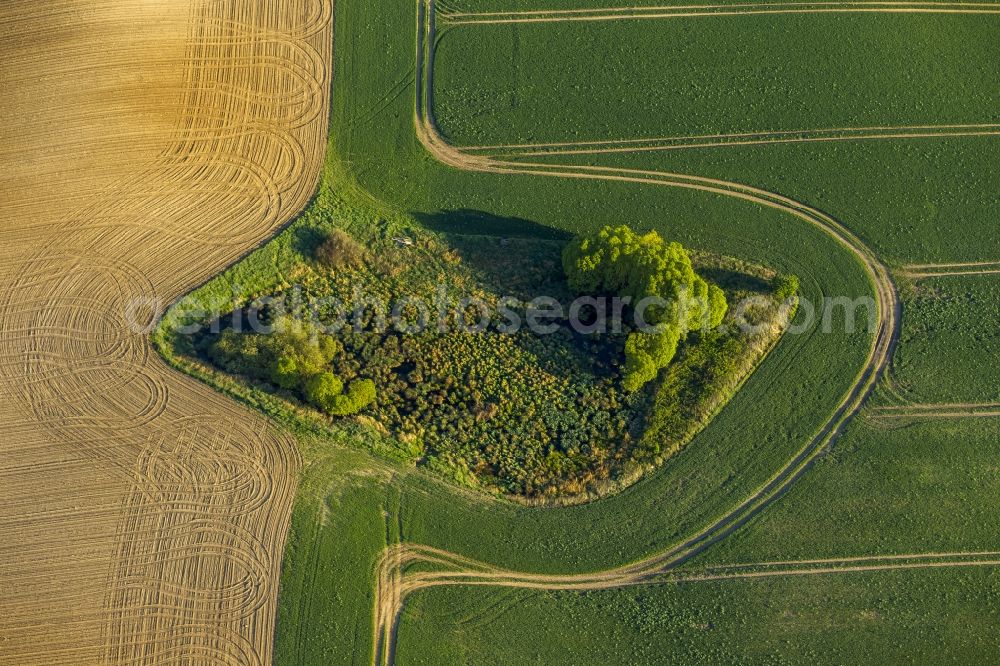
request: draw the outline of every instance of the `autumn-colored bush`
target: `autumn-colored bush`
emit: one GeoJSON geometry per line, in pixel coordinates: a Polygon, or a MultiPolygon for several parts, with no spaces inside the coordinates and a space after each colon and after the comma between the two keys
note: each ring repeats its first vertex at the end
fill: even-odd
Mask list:
{"type": "Polygon", "coordinates": [[[365,255],[364,248],[346,233],[338,229],[333,229],[317,247],[314,254],[316,261],[322,266],[329,269],[356,268],[363,263],[365,255]]]}

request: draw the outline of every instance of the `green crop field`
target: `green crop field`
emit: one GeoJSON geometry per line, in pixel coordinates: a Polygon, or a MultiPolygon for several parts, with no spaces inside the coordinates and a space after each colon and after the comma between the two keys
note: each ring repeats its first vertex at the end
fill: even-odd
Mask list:
{"type": "Polygon", "coordinates": [[[703,562],[742,562],[935,552],[983,552],[996,550],[996,529],[991,519],[993,499],[1000,490],[1000,468],[995,463],[1000,450],[1000,424],[989,418],[913,419],[888,422],[864,416],[779,504],[713,552],[704,554],[703,562]]]}
{"type": "Polygon", "coordinates": [[[723,134],[907,126],[996,124],[1000,72],[989,65],[1000,57],[1000,46],[993,41],[999,18],[929,15],[790,14],[587,22],[466,24],[464,18],[439,19],[434,82],[434,113],[444,137],[459,146],[606,141],[723,134]]]}
{"type": "Polygon", "coordinates": [[[973,276],[952,276],[923,279],[916,282],[913,291],[905,300],[901,342],[894,361],[893,376],[902,393],[914,402],[931,403],[1000,403],[1000,379],[996,366],[982,361],[1000,356],[1000,276],[988,274],[973,276]]]}
{"type": "Polygon", "coordinates": [[[399,640],[398,664],[457,663],[479,665],[617,663],[638,665],[672,663],[711,664],[988,663],[998,648],[994,628],[1000,614],[996,599],[1000,581],[995,570],[965,570],[949,571],[903,571],[787,578],[773,581],[729,581],[593,592],[583,594],[452,588],[434,590],[408,607],[399,640]]]}
{"type": "MultiPolygon", "coordinates": [[[[593,653],[602,662],[621,656],[624,663],[661,663],[663,654],[680,655],[692,662],[798,663],[804,660],[829,663],[935,659],[945,643],[955,663],[984,663],[997,650],[997,639],[988,628],[1000,612],[996,600],[997,576],[994,570],[943,567],[939,570],[894,570],[689,583],[575,594],[531,591],[442,589],[431,592],[408,609],[401,627],[400,663],[422,663],[438,649],[459,663],[579,663],[593,653]]],[[[925,421],[890,430],[863,423],[852,429],[774,509],[695,562],[692,569],[741,563],[939,552],[995,552],[994,499],[1000,490],[1000,470],[995,463],[1000,450],[1000,426],[995,422],[960,419],[956,421],[925,421]]]]}
{"type": "Polygon", "coordinates": [[[314,417],[286,401],[190,361],[165,323],[156,338],[168,361],[269,414],[297,437],[305,462],[282,574],[275,652],[277,664],[624,663],[751,663],[951,661],[974,664],[995,652],[996,574],[985,551],[1000,551],[1000,537],[991,513],[998,487],[996,362],[996,275],[921,277],[919,265],[1000,262],[997,104],[999,16],[932,13],[820,13],[566,21],[551,10],[601,8],[597,2],[449,1],[434,5],[338,0],[335,11],[334,77],[327,163],[318,194],[303,215],[275,239],[191,295],[175,312],[196,319],[195,307],[275,293],[295,283],[309,253],[299,240],[337,226],[361,238],[461,234],[552,243],[611,224],[656,231],[689,247],[800,277],[800,299],[821,305],[825,296],[869,303],[851,330],[845,310],[834,308],[826,325],[800,306],[795,323],[720,412],[682,450],[635,484],[611,496],[573,507],[533,508],[457,486],[415,464],[375,428],[314,417]],[[649,140],[699,134],[796,132],[795,142],[686,147],[649,140]],[[906,566],[818,573],[807,559],[898,556],[906,566]],[[631,141],[642,151],[618,144],[455,151],[445,145],[631,141]],[[547,20],[497,25],[460,14],[536,10],[547,20]],[[732,564],[775,575],[699,580],[732,564]],[[936,403],[969,403],[957,413],[936,403]],[[925,132],[882,128],[935,126],[925,132]],[[796,572],[768,569],[779,560],[796,572]]]}

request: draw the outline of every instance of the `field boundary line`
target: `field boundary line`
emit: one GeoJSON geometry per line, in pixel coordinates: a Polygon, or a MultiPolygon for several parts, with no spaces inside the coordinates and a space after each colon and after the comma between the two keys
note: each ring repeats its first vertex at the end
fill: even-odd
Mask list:
{"type": "Polygon", "coordinates": [[[467,13],[461,12],[438,12],[443,23],[451,26],[466,25],[491,25],[572,22],[586,22],[654,19],[793,14],[883,13],[892,14],[1000,14],[1000,6],[996,3],[903,2],[788,2],[784,3],[713,4],[674,6],[637,7],[610,7],[606,8],[467,13]]]}
{"type": "Polygon", "coordinates": [[[161,309],[257,247],[308,204],[321,174],[329,124],[333,0],[221,0],[168,3],[125,0],[31,2],[12,0],[0,19],[13,31],[34,55],[13,58],[17,85],[38,79],[55,97],[13,96],[15,127],[31,140],[3,145],[4,166],[30,164],[36,155],[89,154],[78,162],[42,167],[0,198],[12,227],[0,247],[6,259],[0,273],[0,392],[6,418],[0,432],[1,525],[12,546],[0,569],[0,662],[22,664],[147,664],[154,663],[271,664],[279,583],[301,458],[295,443],[262,415],[169,366],[153,349],[150,331],[158,322],[161,309]],[[127,128],[123,133],[112,120],[117,108],[135,105],[143,112],[127,128]],[[82,197],[38,186],[52,176],[76,183],[82,197]],[[106,70],[108,82],[95,87],[83,69],[106,70]],[[10,208],[44,211],[33,217],[9,214],[10,208]],[[47,119],[42,105],[68,110],[47,119]],[[32,131],[33,113],[46,122],[32,131]]]}
{"type": "Polygon", "coordinates": [[[979,137],[1000,136],[1000,124],[979,125],[935,125],[874,128],[846,128],[803,130],[780,130],[769,132],[681,136],[677,137],[537,144],[537,149],[528,144],[462,147],[466,152],[490,152],[497,157],[533,157],[654,152],[678,150],[782,144],[965,137],[979,137]]]}
{"type": "Polygon", "coordinates": [[[913,264],[901,266],[900,273],[904,277],[916,280],[930,278],[957,276],[995,275],[1000,273],[1000,261],[979,261],[974,262],[913,264]]]}
{"type": "Polygon", "coordinates": [[[987,418],[1000,417],[1000,403],[914,403],[871,408],[866,414],[867,419],[876,421],[897,420],[951,419],[974,418],[987,418]]]}
{"type": "Polygon", "coordinates": [[[951,567],[1000,566],[1000,551],[971,551],[959,552],[861,556],[810,560],[719,565],[713,565],[689,572],[678,573],[669,578],[669,582],[698,582],[747,579],[769,577],[816,575],[902,570],[945,568],[951,567]]]}

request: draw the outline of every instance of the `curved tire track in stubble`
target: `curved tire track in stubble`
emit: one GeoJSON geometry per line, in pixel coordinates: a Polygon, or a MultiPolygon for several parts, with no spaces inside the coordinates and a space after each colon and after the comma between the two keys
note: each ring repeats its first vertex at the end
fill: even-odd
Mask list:
{"type": "MultiPolygon", "coordinates": [[[[58,537],[10,551],[18,560],[0,573],[30,591],[55,566],[64,576],[59,609],[46,607],[45,591],[0,599],[1,663],[260,664],[270,663],[279,570],[299,465],[295,444],[272,430],[265,419],[166,367],[128,317],[133,302],[173,301],[253,247],[308,203],[324,154],[329,96],[332,0],[209,0],[192,3],[188,29],[183,112],[167,148],[146,168],[109,185],[68,216],[49,222],[27,221],[3,240],[0,278],[0,392],[12,417],[3,427],[4,437],[19,438],[58,468],[63,457],[82,461],[95,473],[92,488],[14,487],[0,513],[7,537],[16,540],[19,529],[72,530],[75,552],[61,552],[58,537]],[[88,524],[90,514],[108,525],[88,524]]],[[[18,483],[17,468],[0,465],[0,473],[18,483]]],[[[131,20],[125,6],[120,20],[131,20]]]]}
{"type": "MultiPolygon", "coordinates": [[[[994,566],[1000,563],[999,553],[943,553],[743,565],[679,573],[674,569],[746,523],[790,487],[858,412],[889,363],[898,338],[900,303],[888,269],[860,239],[829,215],[786,197],[738,183],[683,174],[643,170],[510,161],[504,157],[629,150],[616,142],[530,146],[496,146],[501,155],[484,154],[490,147],[459,148],[449,145],[437,130],[431,111],[435,17],[434,0],[418,0],[418,77],[415,129],[424,147],[441,162],[455,168],[476,172],[611,181],[691,189],[734,197],[783,212],[823,231],[859,260],[866,271],[878,303],[878,321],[867,359],[841,403],[799,452],[749,497],[690,537],[640,561],[607,570],[573,575],[534,574],[507,570],[427,546],[403,543],[389,546],[378,561],[374,617],[374,663],[386,665],[394,662],[396,634],[405,598],[415,591],[443,585],[473,585],[555,590],[591,590],[683,580],[704,580],[954,566],[994,566]]],[[[892,138],[996,133],[996,126],[956,127],[925,128],[869,128],[744,136],[680,137],[657,142],[637,141],[639,147],[652,150],[749,142],[762,143],[796,141],[892,138]]],[[[998,13],[997,5],[946,5],[899,3],[814,3],[796,8],[786,7],[779,12],[876,11],[904,11],[998,13]]],[[[605,20],[572,12],[516,13],[516,22],[550,22],[562,20],[605,20]]],[[[618,10],[611,18],[652,18],[661,16],[706,15],[686,7],[684,13],[656,8],[652,11],[618,10]]],[[[509,22],[510,15],[460,16],[452,12],[445,18],[451,23],[486,23],[509,22]]],[[[765,8],[735,12],[730,5],[724,13],[778,13],[765,8]]]]}

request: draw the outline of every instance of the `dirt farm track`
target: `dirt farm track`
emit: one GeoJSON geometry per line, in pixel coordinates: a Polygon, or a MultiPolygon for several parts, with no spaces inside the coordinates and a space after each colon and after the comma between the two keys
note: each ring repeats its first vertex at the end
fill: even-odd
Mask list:
{"type": "Polygon", "coordinates": [[[0,565],[0,664],[22,666],[34,664],[269,664],[279,569],[299,461],[292,445],[269,430],[264,419],[169,369],[150,351],[145,336],[127,321],[136,303],[175,299],[256,245],[305,205],[313,189],[323,157],[329,97],[332,0],[10,0],[0,5],[0,112],[0,220],[0,565]]]}

